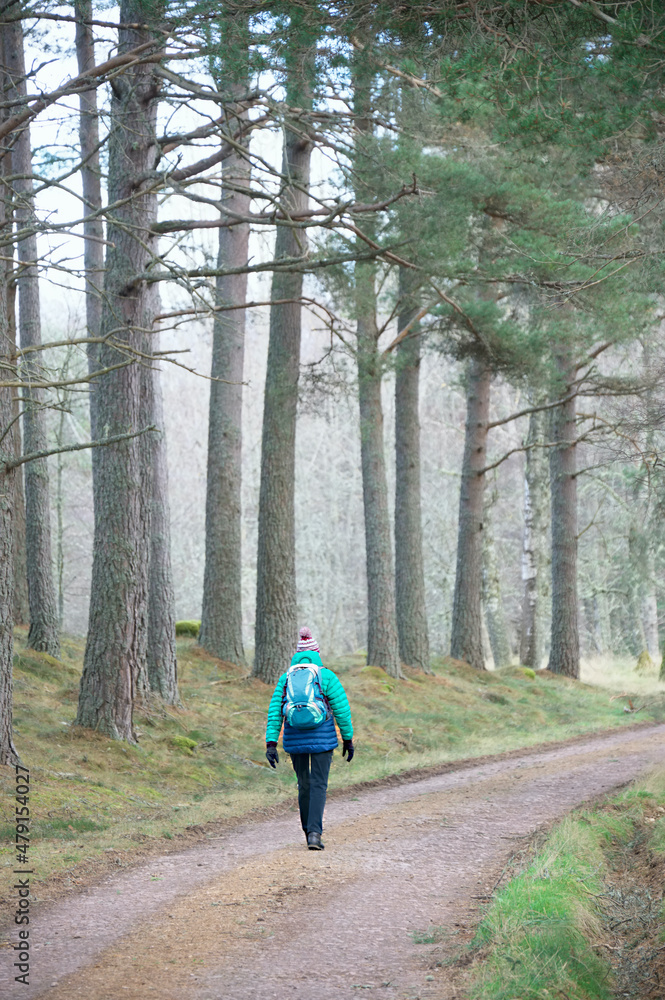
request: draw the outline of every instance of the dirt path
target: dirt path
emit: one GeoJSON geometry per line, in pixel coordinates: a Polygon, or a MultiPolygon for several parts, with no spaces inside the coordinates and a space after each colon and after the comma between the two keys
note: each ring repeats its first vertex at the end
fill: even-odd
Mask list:
{"type": "Polygon", "coordinates": [[[587,799],[623,784],[655,764],[665,764],[665,725],[591,738],[583,742],[475,765],[393,787],[373,789],[331,801],[326,812],[325,852],[307,852],[296,815],[237,828],[196,848],[151,861],[38,913],[31,925],[31,986],[15,985],[7,946],[0,951],[0,997],[30,999],[46,995],[52,1000],[313,1000],[352,1000],[365,996],[399,1000],[453,997],[446,969],[428,968],[428,945],[414,943],[413,934],[436,924],[458,929],[470,922],[481,898],[491,891],[518,840],[587,799]]]}

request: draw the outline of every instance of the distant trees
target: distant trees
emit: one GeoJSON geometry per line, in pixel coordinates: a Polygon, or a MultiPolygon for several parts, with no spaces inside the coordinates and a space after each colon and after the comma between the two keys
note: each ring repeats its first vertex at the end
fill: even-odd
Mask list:
{"type": "Polygon", "coordinates": [[[511,639],[503,601],[500,566],[496,543],[493,509],[498,497],[498,491],[493,490],[488,494],[486,490],[484,506],[482,568],[482,604],[485,616],[493,660],[496,667],[508,666],[512,659],[511,639]]]}

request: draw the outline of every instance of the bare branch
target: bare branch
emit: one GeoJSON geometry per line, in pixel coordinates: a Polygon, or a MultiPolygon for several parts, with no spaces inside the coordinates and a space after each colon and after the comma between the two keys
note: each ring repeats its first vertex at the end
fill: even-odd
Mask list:
{"type": "Polygon", "coordinates": [[[5,463],[6,470],[10,470],[28,462],[35,460],[49,457],[53,455],[90,449],[92,448],[101,447],[133,439],[149,432],[153,432],[159,429],[155,426],[150,426],[140,431],[119,435],[112,436],[102,441],[90,442],[86,442],[79,444],[66,446],[54,449],[31,453],[17,458],[5,463]]]}
{"type": "Polygon", "coordinates": [[[98,85],[104,82],[102,78],[119,69],[124,69],[141,62],[159,62],[165,57],[164,52],[148,56],[141,55],[156,45],[153,40],[138,46],[128,52],[114,57],[82,74],[70,79],[60,87],[48,94],[27,96],[28,106],[22,111],[8,119],[0,127],[0,140],[15,131],[62,97],[84,90],[89,90],[92,82],[96,80],[98,85]]]}
{"type": "Polygon", "coordinates": [[[488,423],[487,428],[489,430],[525,416],[535,413],[555,408],[564,404],[579,395],[579,389],[576,390],[561,398],[556,400],[526,408],[501,419],[496,420],[488,423]]]}

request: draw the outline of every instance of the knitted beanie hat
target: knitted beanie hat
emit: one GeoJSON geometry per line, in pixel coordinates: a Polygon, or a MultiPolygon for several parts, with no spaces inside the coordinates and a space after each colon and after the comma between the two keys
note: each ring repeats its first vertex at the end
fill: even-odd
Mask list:
{"type": "Polygon", "coordinates": [[[313,637],[311,631],[308,627],[302,627],[299,631],[299,640],[297,644],[297,652],[310,651],[315,651],[320,653],[319,645],[313,637]]]}

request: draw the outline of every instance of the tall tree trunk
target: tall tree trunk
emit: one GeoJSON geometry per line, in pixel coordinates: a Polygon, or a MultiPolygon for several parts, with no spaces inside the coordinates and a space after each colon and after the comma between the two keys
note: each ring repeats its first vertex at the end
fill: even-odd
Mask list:
{"type": "MultiPolygon", "coordinates": [[[[96,424],[105,437],[126,433],[140,434],[132,439],[93,450],[95,526],[89,626],[76,723],[102,731],[114,738],[134,741],[133,708],[141,678],[147,673],[148,591],[151,536],[152,467],[153,447],[149,434],[141,434],[153,417],[153,375],[143,364],[130,363],[100,377],[93,399],[96,424]]],[[[153,265],[157,248],[151,228],[157,218],[156,194],[146,191],[147,180],[156,167],[159,156],[155,133],[159,84],[154,62],[130,67],[114,81],[109,142],[109,203],[118,205],[108,223],[106,269],[101,335],[114,331],[114,339],[126,345],[122,352],[109,343],[102,345],[98,359],[101,369],[127,360],[127,350],[150,354],[156,297],[139,277],[153,265]]],[[[155,39],[145,24],[146,6],[138,0],[123,0],[120,10],[119,53],[155,39]]]]}
{"type": "MultiPolygon", "coordinates": [[[[419,376],[420,368],[420,334],[417,329],[398,346],[395,391],[395,443],[396,465],[395,518],[395,576],[396,610],[400,658],[403,663],[430,672],[428,627],[426,611],[423,556],[420,469],[419,376]]],[[[417,303],[405,298],[398,320],[399,329],[404,330],[417,314],[417,303]]],[[[400,294],[403,299],[407,292],[408,278],[400,269],[400,294]]]]}
{"type": "Polygon", "coordinates": [[[481,614],[482,562],[484,502],[487,429],[489,413],[491,374],[484,360],[477,358],[470,362],[468,373],[467,411],[460,497],[457,557],[451,636],[451,655],[478,669],[484,669],[481,614]]]}
{"type": "MultiPolygon", "coordinates": [[[[16,494],[15,481],[16,471],[7,469],[6,462],[17,455],[15,435],[3,433],[16,415],[12,389],[0,387],[0,765],[13,765],[18,757],[13,741],[12,671],[13,665],[13,626],[12,605],[14,598],[13,575],[13,506],[16,494]]],[[[0,380],[14,379],[16,374],[9,359],[14,352],[14,338],[9,326],[7,311],[7,282],[3,279],[0,283],[0,380]]],[[[11,235],[11,213],[7,211],[7,199],[0,196],[0,236],[5,242],[11,235]]],[[[6,154],[0,157],[0,176],[4,177],[11,173],[11,158],[6,154]]],[[[0,38],[0,57],[4,58],[4,32],[0,38]]],[[[0,120],[7,115],[7,109],[0,109],[0,120]]]]}
{"type": "MultiPolygon", "coordinates": [[[[368,599],[368,663],[383,668],[390,676],[401,677],[397,631],[395,585],[386,475],[381,392],[383,365],[378,348],[379,333],[376,316],[376,266],[374,262],[357,262],[354,269],[358,383],[368,599]]],[[[364,54],[356,53],[353,64],[356,147],[355,151],[356,197],[360,200],[366,193],[363,177],[371,161],[367,144],[372,139],[371,108],[371,89],[372,75],[364,54]]]]}
{"type": "Polygon", "coordinates": [[[510,664],[512,656],[508,625],[503,603],[499,563],[495,544],[492,508],[498,496],[494,492],[486,501],[484,507],[482,586],[482,595],[493,658],[496,667],[506,666],[510,664]]]}
{"type": "MultiPolygon", "coordinates": [[[[272,282],[268,359],[264,402],[258,530],[257,586],[254,677],[273,684],[291,660],[297,639],[297,611],[295,565],[295,442],[301,335],[302,273],[274,271],[272,282]]],[[[282,171],[286,179],[281,194],[281,203],[287,213],[305,210],[307,206],[312,142],[300,132],[290,128],[286,123],[282,171]]],[[[295,62],[287,84],[287,104],[306,108],[311,101],[305,66],[312,58],[311,51],[295,62]]],[[[307,249],[306,231],[283,225],[277,227],[275,259],[303,256],[307,249]]]]}
{"type": "MultiPolygon", "coordinates": [[[[175,705],[180,703],[178,688],[175,625],[175,599],[171,560],[170,513],[168,495],[168,473],[160,366],[154,362],[153,371],[153,418],[151,422],[159,431],[150,435],[152,466],[152,493],[148,627],[147,655],[148,682],[151,693],[156,694],[167,704],[175,705]]],[[[159,349],[158,334],[153,332],[153,352],[159,349]]]]}
{"type": "MultiPolygon", "coordinates": [[[[23,625],[29,624],[30,618],[27,575],[26,544],[25,503],[23,481],[23,467],[21,466],[14,472],[13,525],[13,589],[12,608],[14,622],[23,625]]],[[[5,277],[3,288],[8,336],[13,349],[17,347],[15,306],[16,296],[16,288],[13,257],[13,243],[4,247],[4,271],[5,277]]],[[[21,399],[19,390],[14,390],[12,400],[14,421],[10,434],[12,439],[9,446],[12,453],[19,455],[22,450],[20,417],[21,411],[21,399]]],[[[5,233],[11,228],[13,216],[13,198],[11,185],[6,185],[4,192],[4,219],[5,233]]],[[[7,174],[11,173],[11,157],[7,156],[4,161],[7,174]]],[[[4,45],[0,44],[0,54],[4,63],[4,45]]]]}
{"type": "MultiPolygon", "coordinates": [[[[244,308],[216,312],[213,326],[212,377],[210,392],[206,510],[206,548],[200,645],[222,660],[240,664],[244,662],[242,630],[242,526],[241,519],[242,449],[242,400],[246,314],[244,308]]],[[[251,200],[245,193],[234,190],[234,186],[248,187],[249,169],[246,156],[240,150],[224,161],[222,199],[229,212],[247,217],[251,200]]],[[[219,269],[242,267],[248,260],[249,224],[240,223],[236,226],[219,230],[218,265],[219,269]]],[[[217,307],[245,305],[248,274],[234,274],[216,277],[216,303],[217,307]]],[[[232,134],[247,117],[246,111],[239,109],[238,114],[229,118],[229,130],[232,134]]],[[[235,86],[236,93],[241,96],[240,88],[235,86]]]]}
{"type": "Polygon", "coordinates": [[[537,670],[541,667],[545,649],[545,620],[548,591],[547,568],[548,490],[548,460],[546,451],[542,446],[545,442],[546,417],[544,412],[537,412],[530,415],[527,439],[526,466],[524,485],[524,529],[522,563],[523,597],[520,649],[520,663],[537,670]]]}
{"type": "MultiPolygon", "coordinates": [[[[52,567],[49,480],[47,459],[37,459],[26,464],[24,473],[26,524],[26,555],[30,618],[28,646],[59,658],[58,614],[52,567]]],[[[18,258],[21,266],[17,277],[19,316],[18,328],[21,349],[41,345],[41,324],[37,241],[35,233],[18,242],[18,258]]],[[[28,125],[13,136],[12,157],[13,188],[15,195],[15,219],[18,229],[30,228],[35,221],[30,134],[28,125]]],[[[22,20],[14,20],[3,26],[6,73],[9,79],[9,94],[11,102],[22,104],[26,94],[26,86],[22,20]]],[[[46,450],[47,442],[43,391],[35,388],[23,389],[23,446],[26,454],[46,450]]],[[[43,370],[37,352],[23,361],[22,376],[25,381],[41,380],[43,370]]]]}
{"type": "MultiPolygon", "coordinates": [[[[12,603],[13,592],[12,513],[14,494],[14,471],[8,471],[6,467],[7,460],[15,457],[12,435],[7,435],[0,443],[0,764],[14,764],[18,757],[14,746],[12,718],[13,712],[12,692],[13,630],[12,603]]],[[[12,392],[10,388],[0,388],[0,435],[4,432],[13,417],[12,392]]],[[[10,343],[4,335],[0,335],[0,379],[14,378],[14,372],[8,365],[10,343]]],[[[0,290],[0,331],[6,330],[4,285],[0,290]]],[[[0,218],[0,232],[5,237],[4,218],[0,218]]],[[[0,198],[0,214],[4,216],[3,200],[0,198]]]]}
{"type": "MultiPolygon", "coordinates": [[[[14,481],[13,524],[13,599],[12,604],[14,623],[22,625],[28,625],[30,620],[27,575],[25,501],[23,483],[23,466],[16,469],[14,481]]],[[[16,454],[21,454],[21,443],[20,426],[17,422],[14,427],[12,451],[16,454]]],[[[16,405],[20,405],[19,395],[15,394],[14,401],[16,405]]]]}
{"type": "MultiPolygon", "coordinates": [[[[643,529],[645,554],[643,570],[642,617],[647,651],[655,662],[660,661],[660,650],[655,560],[660,532],[659,520],[651,512],[643,529]]],[[[646,403],[647,431],[645,445],[646,452],[653,454],[655,450],[655,433],[659,423],[660,409],[652,388],[646,392],[646,403]]],[[[643,367],[647,379],[653,370],[652,349],[648,340],[643,342],[643,367]]]]}
{"type": "Polygon", "coordinates": [[[361,446],[368,598],[368,663],[382,667],[390,676],[401,677],[397,638],[395,592],[385,462],[381,392],[382,364],[377,345],[378,333],[374,308],[374,265],[356,263],[355,270],[357,317],[357,356],[361,446]]]}
{"type": "MultiPolygon", "coordinates": [[[[63,489],[64,455],[59,453],[56,457],[56,494],[55,498],[56,518],[56,571],[59,627],[62,631],[64,620],[64,498],[63,489]]],[[[66,412],[63,408],[60,413],[58,423],[58,431],[56,435],[56,447],[64,447],[64,428],[66,412]]]]}
{"type": "MultiPolygon", "coordinates": [[[[577,546],[576,409],[574,397],[552,411],[551,422],[551,441],[557,445],[550,449],[550,474],[552,541],[552,610],[551,643],[548,669],[553,672],[574,678],[579,678],[579,642],[577,576],[577,546]]],[[[575,375],[561,359],[559,365],[568,391],[575,375]]]]}
{"type": "MultiPolygon", "coordinates": [[[[99,131],[97,107],[97,89],[93,88],[79,94],[80,117],[79,122],[80,153],[83,164],[81,169],[82,191],[86,218],[83,224],[84,240],[84,264],[86,279],[86,324],[89,337],[98,337],[101,327],[104,256],[103,243],[103,224],[101,215],[93,216],[102,208],[101,173],[99,155],[99,131]]],[[[78,71],[83,74],[95,65],[95,59],[92,26],[92,0],[75,0],[76,24],[76,48],[78,71]]],[[[87,344],[87,350],[89,371],[95,371],[100,345],[87,344]]],[[[96,441],[97,429],[94,423],[95,407],[90,405],[91,438],[96,441]]],[[[90,385],[91,395],[97,390],[93,381],[90,385]]]]}

